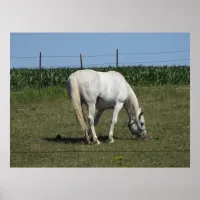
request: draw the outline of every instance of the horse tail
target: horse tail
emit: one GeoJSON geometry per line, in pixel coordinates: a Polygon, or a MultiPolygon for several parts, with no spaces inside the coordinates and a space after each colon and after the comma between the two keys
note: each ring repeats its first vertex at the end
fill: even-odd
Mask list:
{"type": "Polygon", "coordinates": [[[83,113],[81,104],[81,100],[79,88],[77,80],[75,75],[71,75],[67,81],[67,85],[66,83],[68,95],[75,111],[77,120],[78,120],[79,124],[80,124],[83,131],[87,131],[88,129],[88,127],[86,121],[85,121],[83,113]]]}

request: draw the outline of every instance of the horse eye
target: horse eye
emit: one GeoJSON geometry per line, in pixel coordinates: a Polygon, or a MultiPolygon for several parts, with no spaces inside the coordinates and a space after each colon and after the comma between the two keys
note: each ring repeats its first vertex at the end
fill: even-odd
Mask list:
{"type": "Polygon", "coordinates": [[[145,125],[143,124],[145,123],[141,123],[141,126],[145,125]]]}

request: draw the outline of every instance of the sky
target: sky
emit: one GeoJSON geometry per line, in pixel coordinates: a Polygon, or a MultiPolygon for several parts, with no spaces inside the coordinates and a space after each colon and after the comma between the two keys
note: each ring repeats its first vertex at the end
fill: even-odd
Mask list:
{"type": "Polygon", "coordinates": [[[116,67],[116,49],[118,49],[118,53],[119,65],[158,65],[156,66],[165,65],[190,65],[190,33],[10,33],[10,68],[35,68],[39,66],[39,54],[41,51],[42,57],[42,67],[80,67],[80,54],[82,54],[83,60],[83,67],[104,66],[112,65],[116,67]]]}

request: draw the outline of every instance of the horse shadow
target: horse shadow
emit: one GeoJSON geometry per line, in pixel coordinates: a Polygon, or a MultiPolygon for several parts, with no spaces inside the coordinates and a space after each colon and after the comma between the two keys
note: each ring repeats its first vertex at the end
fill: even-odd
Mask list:
{"type": "MultiPolygon", "coordinates": [[[[81,144],[86,143],[85,138],[83,137],[64,137],[59,134],[55,137],[50,137],[42,138],[42,140],[44,140],[48,142],[62,143],[75,144],[81,144]]],[[[108,135],[102,135],[101,132],[98,136],[98,140],[101,142],[106,143],[108,143],[109,139],[108,135]]],[[[113,136],[114,140],[138,140],[134,138],[126,138],[117,136],[113,136]]],[[[91,142],[93,142],[93,140],[91,137],[91,142]]]]}
{"type": "MultiPolygon", "coordinates": [[[[83,137],[76,138],[74,137],[61,137],[59,134],[55,137],[46,137],[41,139],[49,142],[61,143],[76,144],[80,144],[85,143],[85,138],[83,137]]],[[[108,136],[100,136],[102,135],[98,136],[99,141],[106,143],[108,140],[108,136]]],[[[91,141],[92,142],[93,142],[92,138],[91,141]]]]}

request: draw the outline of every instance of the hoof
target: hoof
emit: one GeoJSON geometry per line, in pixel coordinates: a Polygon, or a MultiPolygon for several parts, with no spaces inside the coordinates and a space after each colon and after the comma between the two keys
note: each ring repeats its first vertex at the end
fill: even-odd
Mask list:
{"type": "Polygon", "coordinates": [[[95,145],[99,145],[100,143],[101,142],[97,139],[95,140],[93,140],[92,144],[95,145]]]}
{"type": "Polygon", "coordinates": [[[97,139],[96,144],[99,145],[100,145],[100,143],[97,139]]]}
{"type": "Polygon", "coordinates": [[[89,140],[85,138],[84,141],[85,144],[91,144],[90,140],[89,140]]]}
{"type": "Polygon", "coordinates": [[[114,144],[114,139],[111,139],[108,143],[112,144],[113,142],[114,144]]]}
{"type": "Polygon", "coordinates": [[[92,142],[85,141],[85,143],[84,141],[85,145],[90,145],[91,143],[92,142]]]}

